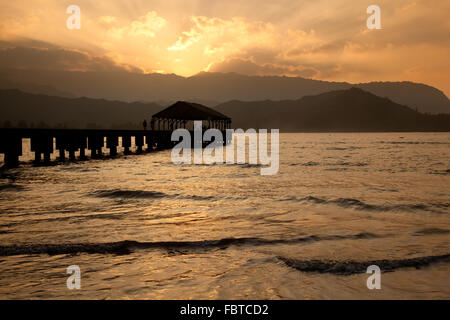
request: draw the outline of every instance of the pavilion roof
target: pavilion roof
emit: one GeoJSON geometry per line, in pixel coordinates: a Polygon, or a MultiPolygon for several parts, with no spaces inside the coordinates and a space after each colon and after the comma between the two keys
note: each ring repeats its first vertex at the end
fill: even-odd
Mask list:
{"type": "Polygon", "coordinates": [[[230,120],[230,118],[223,114],[213,109],[200,104],[183,101],[179,101],[152,116],[155,118],[175,119],[180,120],[230,120]]]}

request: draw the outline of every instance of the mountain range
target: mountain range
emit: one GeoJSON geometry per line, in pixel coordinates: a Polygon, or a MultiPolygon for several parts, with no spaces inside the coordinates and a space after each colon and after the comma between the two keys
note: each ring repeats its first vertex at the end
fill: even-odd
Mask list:
{"type": "Polygon", "coordinates": [[[244,101],[231,101],[216,106],[217,110],[227,115],[233,119],[233,126],[239,128],[278,128],[283,131],[294,132],[337,132],[402,131],[450,131],[450,114],[431,115],[422,113],[403,105],[394,102],[387,98],[380,97],[359,88],[354,88],[333,91],[316,95],[306,96],[297,100],[291,100],[273,101],[269,100],[248,102],[244,101]]]}
{"type": "MultiPolygon", "coordinates": [[[[408,107],[394,102],[387,98],[380,97],[359,88],[354,87],[349,89],[336,90],[316,95],[305,96],[300,99],[274,101],[268,100],[251,102],[234,100],[218,105],[215,109],[233,118],[233,128],[277,128],[285,132],[297,132],[326,131],[330,132],[363,131],[450,131],[450,114],[433,115],[421,113],[408,107]]],[[[81,98],[69,98],[27,93],[16,89],[0,90],[0,118],[8,122],[0,125],[29,126],[44,126],[78,128],[140,128],[143,120],[148,118],[165,107],[154,103],[112,101],[103,99],[81,98]]]]}
{"type": "Polygon", "coordinates": [[[7,89],[5,90],[0,90],[0,117],[3,121],[0,125],[5,126],[5,121],[11,123],[6,125],[19,126],[52,127],[83,128],[141,128],[142,121],[149,118],[156,112],[161,110],[162,106],[152,103],[135,102],[131,103],[100,99],[84,98],[69,98],[37,94],[26,93],[16,89],[7,89]]]}
{"type": "Polygon", "coordinates": [[[450,102],[443,92],[428,85],[410,82],[377,82],[353,84],[346,82],[332,82],[294,77],[266,76],[249,76],[232,73],[211,73],[203,72],[191,77],[183,77],[172,74],[143,74],[128,72],[89,72],[5,69],[0,69],[0,89],[16,88],[31,93],[39,93],[65,97],[84,97],[125,101],[159,102],[158,104],[167,105],[178,100],[184,100],[213,106],[232,100],[252,101],[271,100],[296,100],[309,95],[315,95],[327,92],[357,87],[381,97],[385,97],[395,102],[417,110],[421,112],[434,114],[443,113],[450,113],[450,102]]]}

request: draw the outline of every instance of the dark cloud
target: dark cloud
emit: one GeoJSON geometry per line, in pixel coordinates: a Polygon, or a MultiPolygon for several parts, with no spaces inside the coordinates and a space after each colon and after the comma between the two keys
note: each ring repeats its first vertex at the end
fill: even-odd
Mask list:
{"type": "Polygon", "coordinates": [[[51,49],[56,49],[60,48],[60,47],[52,43],[24,37],[17,37],[12,41],[0,40],[0,49],[12,48],[19,47],[30,47],[34,48],[51,49]]]}
{"type": "Polygon", "coordinates": [[[25,69],[44,70],[67,71],[125,71],[141,73],[141,69],[128,65],[118,64],[108,57],[102,57],[94,56],[86,52],[58,47],[54,45],[47,45],[46,43],[37,41],[20,41],[16,43],[0,41],[0,68],[25,69]]]}

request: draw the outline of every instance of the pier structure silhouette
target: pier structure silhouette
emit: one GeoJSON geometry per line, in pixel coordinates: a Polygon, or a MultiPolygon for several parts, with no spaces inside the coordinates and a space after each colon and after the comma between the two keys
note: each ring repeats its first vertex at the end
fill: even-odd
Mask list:
{"type": "Polygon", "coordinates": [[[97,129],[67,129],[35,128],[0,128],[0,154],[4,154],[4,162],[7,167],[16,167],[19,163],[19,158],[23,153],[23,139],[30,139],[30,151],[34,152],[34,164],[50,164],[52,154],[57,151],[59,161],[77,161],[76,153],[78,153],[78,160],[88,160],[86,150],[90,150],[90,158],[95,159],[106,155],[113,157],[118,155],[119,140],[125,154],[131,154],[132,137],[134,137],[137,154],[159,150],[171,149],[177,142],[171,140],[172,131],[182,128],[193,132],[193,121],[201,121],[205,129],[212,128],[219,129],[226,138],[225,130],[231,127],[231,119],[215,110],[199,104],[180,101],[152,116],[149,129],[137,130],[97,129]],[[105,147],[109,150],[109,155],[102,152],[105,147]]]}

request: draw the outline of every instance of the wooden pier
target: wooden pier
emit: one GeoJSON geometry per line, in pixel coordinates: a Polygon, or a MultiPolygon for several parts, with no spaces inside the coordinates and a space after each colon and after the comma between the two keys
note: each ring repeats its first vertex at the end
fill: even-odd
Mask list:
{"type": "MultiPolygon", "coordinates": [[[[114,157],[118,155],[118,147],[124,148],[123,155],[131,154],[132,140],[134,136],[136,151],[137,154],[148,152],[170,149],[174,147],[179,141],[171,141],[172,130],[113,130],[91,129],[32,129],[0,128],[0,154],[4,154],[4,164],[9,168],[18,166],[19,162],[19,158],[23,153],[23,139],[30,139],[30,151],[34,153],[34,164],[50,164],[52,154],[56,151],[58,155],[57,159],[61,162],[66,161],[89,160],[85,151],[90,150],[90,158],[95,159],[107,156],[114,157]],[[103,147],[109,148],[109,154],[103,154],[103,147]],[[77,159],[76,152],[80,152],[77,159]],[[120,139],[122,143],[119,145],[120,139]]],[[[204,148],[210,142],[205,142],[201,144],[204,148]]],[[[221,130],[224,138],[226,136],[225,130],[221,130]]],[[[229,141],[222,141],[224,144],[229,143],[229,141]]],[[[194,137],[194,132],[190,132],[192,137],[194,137]]]]}
{"type": "MultiPolygon", "coordinates": [[[[170,141],[173,130],[181,128],[191,131],[191,137],[194,137],[193,128],[194,121],[200,120],[205,128],[213,128],[221,131],[225,141],[218,141],[225,144],[231,142],[226,137],[226,129],[231,128],[231,118],[200,104],[179,101],[171,106],[153,115],[150,124],[150,130],[68,129],[0,128],[0,154],[4,154],[4,162],[7,167],[16,167],[19,163],[19,157],[22,156],[23,139],[30,139],[31,150],[35,155],[34,160],[35,164],[49,164],[55,148],[59,154],[59,161],[65,161],[67,151],[69,160],[74,161],[78,151],[80,160],[87,160],[86,150],[90,150],[91,158],[98,158],[103,156],[102,149],[106,146],[109,150],[109,157],[117,156],[120,137],[125,154],[130,154],[133,136],[135,140],[136,152],[138,153],[169,149],[179,142],[170,141]]],[[[202,140],[201,146],[205,146],[202,140]]]]}
{"type": "Polygon", "coordinates": [[[118,154],[119,138],[123,138],[121,146],[124,148],[124,154],[130,154],[131,143],[134,136],[135,140],[136,153],[148,152],[156,150],[162,150],[172,148],[176,142],[171,141],[171,131],[143,130],[112,130],[90,129],[30,129],[0,128],[0,153],[4,153],[4,162],[7,167],[16,167],[19,163],[19,158],[23,152],[23,139],[30,139],[30,143],[31,151],[35,153],[34,161],[36,164],[43,163],[49,163],[51,154],[56,150],[59,154],[58,161],[66,161],[66,153],[68,153],[68,160],[72,161],[76,160],[76,152],[79,152],[79,160],[87,160],[86,150],[90,150],[91,158],[99,158],[103,156],[102,148],[106,146],[109,150],[109,156],[115,156],[118,154]]]}

